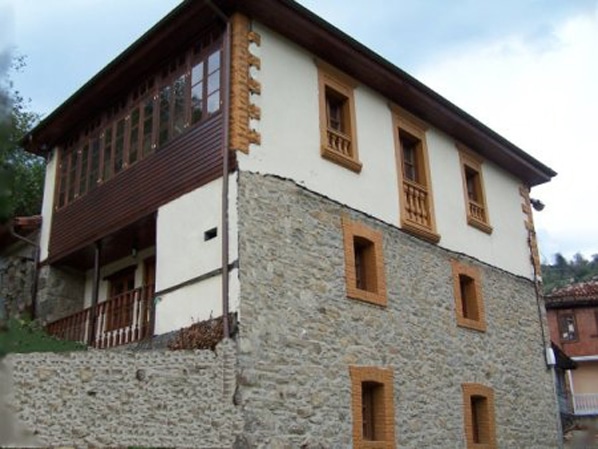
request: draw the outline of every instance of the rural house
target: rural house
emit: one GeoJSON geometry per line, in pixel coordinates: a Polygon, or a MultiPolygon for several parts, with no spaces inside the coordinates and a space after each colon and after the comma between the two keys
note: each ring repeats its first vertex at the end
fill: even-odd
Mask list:
{"type": "Polygon", "coordinates": [[[567,387],[573,399],[573,414],[577,417],[583,417],[598,416],[598,281],[587,281],[568,285],[554,290],[545,296],[547,315],[551,337],[560,347],[564,353],[576,362],[577,369],[567,371],[567,387]]]}
{"type": "Polygon", "coordinates": [[[106,349],[167,333],[212,317],[236,315],[237,406],[243,411],[245,447],[398,448],[497,447],[558,448],[558,412],[553,369],[547,364],[550,342],[536,287],[539,264],[529,194],[532,187],[549,181],[556,173],[400,69],[291,0],[187,0],[180,5],[42,121],[24,140],[27,151],[47,157],[36,310],[53,334],[106,349]]]}

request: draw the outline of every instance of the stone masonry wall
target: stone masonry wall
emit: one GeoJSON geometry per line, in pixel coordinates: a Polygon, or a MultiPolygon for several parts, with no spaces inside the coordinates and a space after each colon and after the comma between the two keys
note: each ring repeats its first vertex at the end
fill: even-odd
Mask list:
{"type": "Polygon", "coordinates": [[[465,448],[462,383],[479,383],[494,389],[497,442],[500,448],[548,449],[558,447],[556,402],[550,372],[546,367],[533,283],[461,255],[412,237],[397,228],[354,211],[285,180],[242,171],[239,178],[239,253],[241,293],[239,398],[245,418],[243,442],[250,448],[352,448],[351,384],[348,367],[352,365],[391,367],[394,373],[395,432],[398,448],[465,448]],[[386,308],[346,298],[341,215],[382,231],[388,304],[386,308]],[[487,325],[486,333],[457,327],[450,259],[477,266],[480,270],[487,325]]]}
{"type": "Polygon", "coordinates": [[[9,316],[13,317],[19,315],[28,310],[31,306],[32,285],[34,268],[33,250],[28,246],[21,244],[16,244],[17,248],[13,252],[0,256],[0,307],[5,307],[6,310],[0,311],[0,317],[4,311],[9,316]]]}
{"type": "Polygon", "coordinates": [[[46,265],[41,267],[39,274],[37,301],[37,318],[44,322],[48,323],[80,311],[84,308],[85,275],[72,270],[64,269],[54,266],[46,265]]]}
{"type": "Polygon", "coordinates": [[[33,434],[44,446],[111,447],[141,446],[146,447],[231,448],[242,428],[240,410],[233,403],[236,380],[236,343],[230,340],[220,343],[216,351],[153,351],[141,352],[105,350],[56,354],[51,353],[10,355],[4,361],[12,369],[13,389],[6,400],[29,435],[33,434]]]}

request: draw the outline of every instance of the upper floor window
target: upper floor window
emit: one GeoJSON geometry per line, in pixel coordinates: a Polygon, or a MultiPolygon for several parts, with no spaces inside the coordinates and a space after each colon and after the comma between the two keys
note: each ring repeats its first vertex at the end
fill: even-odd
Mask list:
{"type": "Polygon", "coordinates": [[[468,224],[489,234],[493,231],[489,221],[489,216],[485,196],[482,169],[482,160],[477,157],[467,149],[458,145],[460,152],[460,156],[462,173],[467,213],[467,220],[468,224]]]}
{"type": "Polygon", "coordinates": [[[395,151],[399,175],[400,204],[401,208],[401,227],[407,231],[435,243],[439,241],[440,237],[436,232],[432,191],[428,160],[428,155],[425,134],[427,125],[402,109],[393,106],[393,116],[395,127],[395,151]]]}
{"type": "Polygon", "coordinates": [[[380,305],[386,305],[386,290],[382,244],[382,233],[343,217],[342,221],[345,259],[345,269],[347,296],[353,298],[380,305]]]}
{"type": "Polygon", "coordinates": [[[359,161],[358,155],[355,122],[355,106],[353,92],[355,84],[351,79],[320,62],[319,67],[319,90],[321,145],[321,156],[356,172],[360,172],[362,165],[359,161]]]}
{"type": "Polygon", "coordinates": [[[174,59],[137,86],[128,96],[117,103],[65,145],[62,149],[58,168],[57,207],[62,207],[107,181],[138,161],[150,155],[191,126],[202,121],[219,111],[221,102],[221,51],[218,37],[215,33],[208,36],[194,48],[174,59]]]}
{"type": "Polygon", "coordinates": [[[573,342],[578,340],[578,334],[576,321],[574,312],[570,311],[565,312],[560,312],[558,315],[559,332],[560,340],[563,342],[573,342]]]}

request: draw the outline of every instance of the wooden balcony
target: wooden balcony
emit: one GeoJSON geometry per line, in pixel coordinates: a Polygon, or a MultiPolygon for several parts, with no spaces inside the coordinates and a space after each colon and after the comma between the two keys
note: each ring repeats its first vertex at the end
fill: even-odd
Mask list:
{"type": "Polygon", "coordinates": [[[487,221],[486,218],[485,209],[483,205],[473,200],[469,199],[469,207],[470,217],[477,221],[484,223],[487,221]]]}
{"type": "Polygon", "coordinates": [[[154,285],[146,285],[113,297],[103,302],[99,303],[95,309],[94,315],[92,306],[81,311],[48,324],[46,328],[48,333],[62,339],[82,342],[87,344],[91,341],[92,346],[98,348],[109,348],[135,342],[151,336],[153,332],[153,303],[154,285]],[[94,328],[96,332],[92,332],[92,323],[95,323],[94,328]]]}
{"type": "Polygon", "coordinates": [[[327,133],[327,137],[328,149],[345,157],[350,158],[354,157],[352,149],[351,140],[349,136],[341,132],[335,130],[331,128],[328,128],[327,133]]]}
{"type": "Polygon", "coordinates": [[[593,394],[577,394],[573,395],[573,403],[574,413],[576,416],[589,415],[598,415],[598,393],[593,394]]]}
{"type": "Polygon", "coordinates": [[[419,184],[409,180],[404,180],[403,185],[405,200],[406,219],[417,225],[425,228],[432,229],[432,218],[430,210],[430,203],[427,188],[419,184]]]}

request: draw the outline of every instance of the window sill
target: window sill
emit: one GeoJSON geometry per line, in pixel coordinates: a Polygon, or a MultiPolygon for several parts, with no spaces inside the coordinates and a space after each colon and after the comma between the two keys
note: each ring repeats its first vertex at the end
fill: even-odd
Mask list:
{"type": "Polygon", "coordinates": [[[347,297],[353,299],[383,307],[387,307],[387,299],[385,293],[380,293],[372,292],[355,288],[348,288],[347,293],[347,297]]]}
{"type": "Polygon", "coordinates": [[[457,326],[480,332],[485,333],[487,329],[486,323],[483,321],[479,321],[465,318],[461,317],[457,317],[457,326]]]}
{"type": "Polygon", "coordinates": [[[339,165],[343,166],[348,169],[356,173],[360,173],[362,168],[362,163],[355,159],[346,156],[326,146],[321,146],[321,156],[326,159],[339,165]]]}
{"type": "Polygon", "coordinates": [[[408,233],[427,241],[431,243],[436,244],[440,241],[440,235],[435,232],[431,229],[420,225],[415,223],[408,220],[401,220],[401,228],[408,233]]]}
{"type": "Polygon", "coordinates": [[[490,235],[493,231],[493,227],[488,224],[470,216],[468,216],[467,219],[468,224],[473,227],[477,228],[477,229],[490,235]]]}
{"type": "Polygon", "coordinates": [[[394,449],[395,445],[391,442],[385,441],[369,441],[361,440],[363,441],[358,441],[356,445],[356,449],[394,449]]]}

